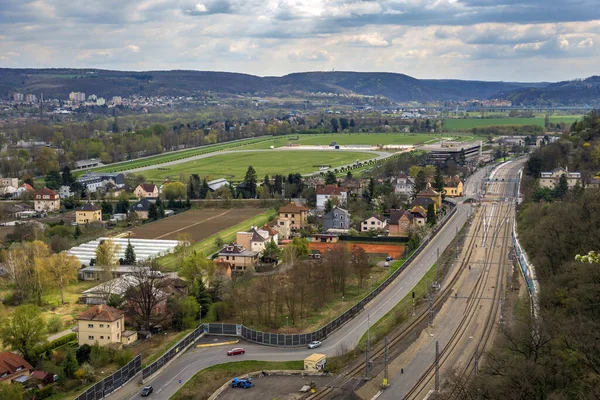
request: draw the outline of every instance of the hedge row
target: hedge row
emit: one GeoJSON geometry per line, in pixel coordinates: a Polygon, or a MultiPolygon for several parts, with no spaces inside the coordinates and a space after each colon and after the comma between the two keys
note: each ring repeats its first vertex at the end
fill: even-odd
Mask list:
{"type": "Polygon", "coordinates": [[[51,350],[55,349],[71,342],[77,340],[77,333],[73,332],[59,338],[55,340],[36,347],[34,351],[37,356],[42,356],[51,350]]]}

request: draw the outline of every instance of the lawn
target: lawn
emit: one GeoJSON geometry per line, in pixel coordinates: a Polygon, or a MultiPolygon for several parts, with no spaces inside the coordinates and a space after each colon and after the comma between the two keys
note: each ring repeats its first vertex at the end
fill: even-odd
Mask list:
{"type": "MultiPolygon", "coordinates": [[[[476,128],[495,126],[520,125],[536,125],[544,127],[545,121],[545,117],[534,117],[530,118],[485,118],[449,119],[444,119],[444,129],[452,131],[462,131],[478,127],[476,128]]],[[[550,116],[550,122],[555,124],[557,123],[564,122],[569,125],[581,118],[578,116],[550,116]]]]}
{"type": "MultiPolygon", "coordinates": [[[[266,361],[247,361],[233,362],[212,366],[200,371],[172,396],[170,400],[200,400],[207,399],[218,389],[224,384],[235,377],[243,375],[250,372],[276,370],[302,370],[304,365],[304,360],[296,361],[274,362],[266,361]]],[[[250,389],[254,391],[259,389],[250,389]]]]}
{"type": "Polygon", "coordinates": [[[297,173],[303,174],[318,171],[321,165],[339,166],[352,163],[358,159],[365,160],[375,158],[377,154],[362,152],[349,152],[345,151],[335,152],[308,151],[299,150],[242,152],[238,154],[217,154],[213,156],[169,166],[140,172],[149,181],[159,182],[167,178],[174,180],[179,180],[181,174],[187,175],[196,173],[203,177],[208,177],[212,179],[223,178],[233,181],[243,181],[249,165],[254,167],[260,181],[266,175],[297,173]]]}
{"type": "MultiPolygon", "coordinates": [[[[269,139],[264,137],[260,137],[241,141],[207,145],[176,152],[169,152],[152,156],[147,158],[121,162],[111,164],[101,167],[90,169],[94,172],[117,172],[142,167],[149,165],[154,165],[177,160],[211,152],[234,148],[244,148],[244,146],[257,143],[269,139]]],[[[75,175],[83,174],[85,171],[77,171],[75,175]]]]}
{"type": "MultiPolygon", "coordinates": [[[[192,245],[192,249],[197,252],[201,252],[207,255],[209,255],[220,249],[216,244],[217,237],[220,237],[224,243],[227,243],[235,240],[237,232],[250,228],[252,226],[262,226],[277,214],[275,210],[271,209],[267,211],[230,227],[210,236],[203,240],[192,245]]],[[[174,271],[178,269],[178,264],[180,261],[178,254],[172,254],[159,258],[157,260],[163,271],[174,271]]]]}

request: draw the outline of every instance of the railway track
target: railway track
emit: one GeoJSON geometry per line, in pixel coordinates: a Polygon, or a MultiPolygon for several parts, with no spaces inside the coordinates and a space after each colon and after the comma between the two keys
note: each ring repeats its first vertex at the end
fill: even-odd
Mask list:
{"type": "MultiPolygon", "coordinates": [[[[490,275],[491,266],[496,254],[503,251],[507,246],[511,228],[510,217],[514,208],[513,203],[509,202],[500,218],[502,223],[494,228],[492,238],[487,238],[487,242],[492,244],[485,256],[484,273],[480,275],[474,287],[469,296],[470,300],[459,326],[450,341],[440,353],[440,366],[449,359],[450,354],[460,341],[464,333],[464,329],[472,320],[481,301],[481,294],[485,288],[490,275]],[[495,246],[499,236],[501,240],[500,247],[495,246]]],[[[475,233],[468,238],[466,247],[462,250],[465,255],[431,305],[434,310],[439,308],[454,291],[454,287],[470,262],[483,226],[483,217],[493,204],[487,202],[483,203],[475,217],[475,233]]],[[[495,276],[494,292],[491,309],[485,320],[484,334],[478,342],[478,348],[484,349],[491,336],[493,329],[495,318],[499,310],[498,294],[504,292],[503,277],[505,273],[505,260],[501,257],[502,261],[495,276]]],[[[315,400],[327,399],[338,388],[359,377],[364,376],[365,362],[362,362],[332,382],[326,388],[307,397],[306,399],[315,400]]],[[[426,309],[418,314],[409,325],[391,338],[388,342],[388,347],[390,348],[402,341],[430,317],[430,310],[426,309]]],[[[404,398],[416,398],[422,391],[426,389],[433,378],[434,365],[433,363],[404,398]]],[[[384,347],[380,344],[373,353],[369,360],[374,361],[383,357],[385,352],[384,347]]],[[[465,374],[476,357],[471,357],[467,366],[464,371],[465,374]]],[[[507,175],[515,172],[517,166],[509,169],[507,175]]],[[[503,190],[502,195],[510,195],[503,190]]]]}

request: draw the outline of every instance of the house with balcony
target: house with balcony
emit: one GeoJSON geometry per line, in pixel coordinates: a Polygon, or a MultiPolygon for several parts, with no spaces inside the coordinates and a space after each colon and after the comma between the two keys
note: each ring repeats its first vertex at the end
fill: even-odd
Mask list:
{"type": "Polygon", "coordinates": [[[231,272],[243,272],[254,269],[254,267],[258,264],[259,258],[259,252],[250,250],[239,244],[235,243],[230,243],[223,247],[222,250],[218,253],[218,257],[229,263],[231,267],[231,272]]]}

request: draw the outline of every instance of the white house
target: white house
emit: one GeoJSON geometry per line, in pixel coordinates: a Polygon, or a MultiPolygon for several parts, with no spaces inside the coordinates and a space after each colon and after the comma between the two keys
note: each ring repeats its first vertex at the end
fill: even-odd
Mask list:
{"type": "Polygon", "coordinates": [[[366,219],[361,222],[361,231],[366,232],[370,230],[380,230],[378,229],[385,230],[388,225],[387,220],[383,217],[379,215],[375,215],[366,219]]]}
{"type": "Polygon", "coordinates": [[[333,185],[328,185],[322,188],[318,188],[316,192],[316,206],[318,210],[324,210],[327,200],[336,197],[338,200],[338,205],[345,206],[347,201],[347,189],[333,185]]]}
{"type": "Polygon", "coordinates": [[[407,174],[401,173],[395,178],[392,178],[392,182],[391,182],[394,187],[394,192],[399,195],[404,195],[408,197],[412,196],[414,188],[414,183],[410,177],[407,174]]]}

